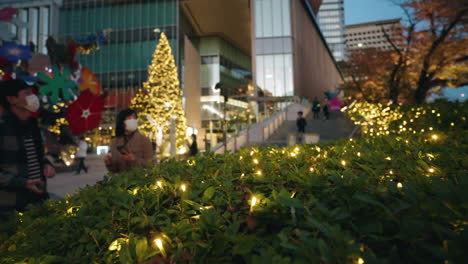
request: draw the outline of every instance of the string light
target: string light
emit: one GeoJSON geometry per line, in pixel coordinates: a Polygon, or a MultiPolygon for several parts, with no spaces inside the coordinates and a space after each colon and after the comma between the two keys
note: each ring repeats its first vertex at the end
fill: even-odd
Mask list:
{"type": "Polygon", "coordinates": [[[435,134],[434,134],[430,137],[434,140],[437,140],[438,138],[439,137],[435,134]]]}
{"type": "Polygon", "coordinates": [[[341,164],[342,166],[346,166],[346,161],[345,160],[341,160],[341,164]]]}
{"type": "Polygon", "coordinates": [[[361,155],[361,153],[359,152],[357,152],[357,156],[360,157],[361,155]]]}
{"type": "Polygon", "coordinates": [[[359,256],[357,263],[358,264],[364,264],[365,263],[363,259],[360,257],[359,256]]]}
{"type": "Polygon", "coordinates": [[[156,238],[154,241],[155,244],[158,248],[163,256],[166,257],[167,255],[163,246],[162,240],[160,238],[156,238]]]}
{"type": "Polygon", "coordinates": [[[254,196],[253,195],[251,199],[250,212],[253,212],[253,209],[257,202],[257,198],[254,196]]]}
{"type": "Polygon", "coordinates": [[[256,174],[259,176],[263,175],[262,174],[262,171],[261,170],[257,170],[256,174]]]}
{"type": "Polygon", "coordinates": [[[400,189],[403,187],[403,184],[400,182],[397,183],[397,188],[400,189]]]}
{"type": "Polygon", "coordinates": [[[180,187],[180,189],[183,191],[181,192],[186,192],[187,187],[186,184],[182,184],[180,187]]]}
{"type": "Polygon", "coordinates": [[[255,164],[259,164],[259,163],[258,159],[253,159],[253,163],[255,164]]]}
{"type": "Polygon", "coordinates": [[[434,173],[436,171],[432,168],[430,168],[427,170],[431,173],[434,173]]]}

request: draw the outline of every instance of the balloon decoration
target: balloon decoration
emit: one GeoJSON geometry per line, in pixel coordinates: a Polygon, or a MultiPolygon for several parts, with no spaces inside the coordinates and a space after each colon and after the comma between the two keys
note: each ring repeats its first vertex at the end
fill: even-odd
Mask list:
{"type": "Polygon", "coordinates": [[[58,66],[54,65],[52,68],[52,77],[47,74],[42,72],[38,74],[39,80],[45,83],[45,85],[42,85],[39,89],[39,94],[49,96],[49,102],[54,105],[61,101],[67,101],[72,100],[75,94],[71,90],[76,86],[75,82],[68,79],[71,73],[67,67],[63,67],[61,71],[58,66]]]}
{"type": "MultiPolygon", "coordinates": [[[[29,85],[36,85],[40,95],[47,107],[43,113],[49,112],[54,114],[46,117],[41,115],[41,121],[46,120],[49,128],[57,125],[66,126],[65,116],[69,120],[70,126],[75,134],[80,134],[99,125],[104,102],[101,85],[95,74],[88,67],[82,67],[76,60],[77,54],[88,54],[108,42],[108,36],[110,29],[103,30],[84,36],[79,36],[64,43],[57,42],[54,38],[50,37],[46,40],[45,46],[49,55],[34,53],[34,43],[28,46],[17,43],[11,40],[17,39],[16,32],[12,32],[13,25],[17,27],[17,32],[29,25],[19,19],[19,9],[11,7],[0,8],[0,79],[21,79],[29,85]]],[[[61,130],[53,133],[62,134],[62,127],[61,130]]]]}
{"type": "Polygon", "coordinates": [[[340,110],[343,104],[339,99],[338,96],[333,97],[329,102],[330,108],[332,110],[340,110]]]}
{"type": "Polygon", "coordinates": [[[100,95],[101,93],[101,86],[98,79],[97,78],[91,70],[85,67],[83,67],[81,71],[81,77],[78,82],[79,84],[79,88],[81,92],[88,90],[95,95],[100,95]]]}
{"type": "Polygon", "coordinates": [[[70,129],[74,135],[78,135],[95,128],[99,126],[102,117],[102,113],[104,108],[104,97],[95,95],[89,91],[84,91],[86,92],[82,92],[76,101],[69,105],[65,117],[69,124],[70,129]]]}
{"type": "Polygon", "coordinates": [[[99,49],[100,45],[106,44],[108,40],[107,41],[107,36],[111,31],[110,29],[106,29],[88,35],[85,37],[75,37],[74,39],[77,45],[77,51],[83,54],[89,54],[91,51],[99,49]]]}
{"type": "Polygon", "coordinates": [[[32,56],[32,57],[28,62],[28,70],[29,74],[33,75],[36,73],[42,72],[44,73],[48,73],[52,71],[52,67],[51,62],[49,56],[42,54],[39,53],[32,56]]]}
{"type": "Polygon", "coordinates": [[[11,21],[13,17],[17,14],[18,14],[18,10],[15,8],[10,7],[7,7],[0,9],[0,21],[11,21]]]}
{"type": "Polygon", "coordinates": [[[30,49],[30,47],[25,45],[21,45],[14,42],[4,42],[2,46],[0,48],[0,55],[9,61],[14,63],[20,60],[26,60],[31,58],[32,56],[30,49]]]}

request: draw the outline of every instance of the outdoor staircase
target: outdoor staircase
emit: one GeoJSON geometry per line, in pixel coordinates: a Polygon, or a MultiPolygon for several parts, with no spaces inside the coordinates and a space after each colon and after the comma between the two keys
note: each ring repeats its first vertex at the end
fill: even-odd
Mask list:
{"type": "MultiPolygon", "coordinates": [[[[348,137],[353,132],[354,124],[348,119],[344,113],[337,111],[332,111],[329,120],[325,120],[321,119],[317,120],[312,120],[312,113],[306,116],[307,124],[305,131],[308,133],[315,133],[320,135],[320,142],[348,137]]],[[[274,145],[283,147],[288,145],[288,138],[289,134],[297,132],[296,121],[285,121],[266,141],[260,144],[262,146],[269,146],[274,145]]]]}

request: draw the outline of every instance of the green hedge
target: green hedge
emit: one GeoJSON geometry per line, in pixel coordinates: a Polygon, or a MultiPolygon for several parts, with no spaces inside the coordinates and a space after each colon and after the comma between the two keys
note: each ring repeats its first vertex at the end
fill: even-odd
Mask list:
{"type": "Polygon", "coordinates": [[[254,263],[445,263],[467,263],[468,226],[468,142],[466,121],[461,120],[467,113],[466,104],[439,104],[426,109],[438,107],[437,111],[443,114],[442,123],[450,121],[445,127],[429,115],[418,117],[418,122],[407,122],[407,131],[401,132],[399,126],[417,110],[398,108],[403,116],[389,124],[389,136],[365,136],[352,140],[341,140],[316,146],[306,145],[290,148],[246,149],[234,154],[198,156],[184,161],[169,160],[152,169],[137,169],[132,172],[109,176],[95,186],[82,189],[78,194],[59,201],[50,201],[23,214],[16,214],[7,224],[0,226],[0,263],[254,263]],[[164,250],[159,250],[154,239],[161,239],[164,250]],[[250,206],[253,195],[258,200],[254,207],[250,206]],[[419,133],[410,132],[409,127],[419,133]]]}

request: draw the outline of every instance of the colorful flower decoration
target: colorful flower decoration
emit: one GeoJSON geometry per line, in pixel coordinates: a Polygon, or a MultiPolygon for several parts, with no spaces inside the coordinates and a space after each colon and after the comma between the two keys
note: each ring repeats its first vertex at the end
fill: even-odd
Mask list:
{"type": "Polygon", "coordinates": [[[65,117],[69,124],[70,129],[74,135],[78,135],[95,128],[99,126],[102,116],[102,112],[104,108],[104,100],[102,96],[95,95],[89,91],[84,91],[86,92],[81,93],[77,100],[72,103],[68,107],[65,117]]]}
{"type": "Polygon", "coordinates": [[[45,73],[38,73],[39,80],[47,84],[45,84],[39,88],[39,93],[42,95],[50,95],[50,102],[53,106],[58,103],[60,99],[66,101],[73,99],[74,95],[72,88],[76,87],[76,83],[68,79],[71,73],[65,66],[61,72],[55,64],[52,68],[52,77],[45,73]]]}
{"type": "Polygon", "coordinates": [[[25,45],[20,45],[14,42],[4,42],[3,46],[1,47],[0,48],[0,56],[2,56],[11,62],[16,62],[19,60],[23,60],[30,59],[32,56],[30,49],[30,47],[25,45]]]}
{"type": "Polygon", "coordinates": [[[1,9],[0,10],[0,21],[11,21],[14,16],[14,15],[18,14],[18,9],[10,7],[6,7],[1,9]]]}
{"type": "Polygon", "coordinates": [[[79,87],[80,91],[84,91],[88,90],[92,93],[96,95],[100,95],[101,91],[101,86],[99,81],[92,71],[85,67],[83,67],[81,71],[81,77],[79,81],[79,87]]]}

